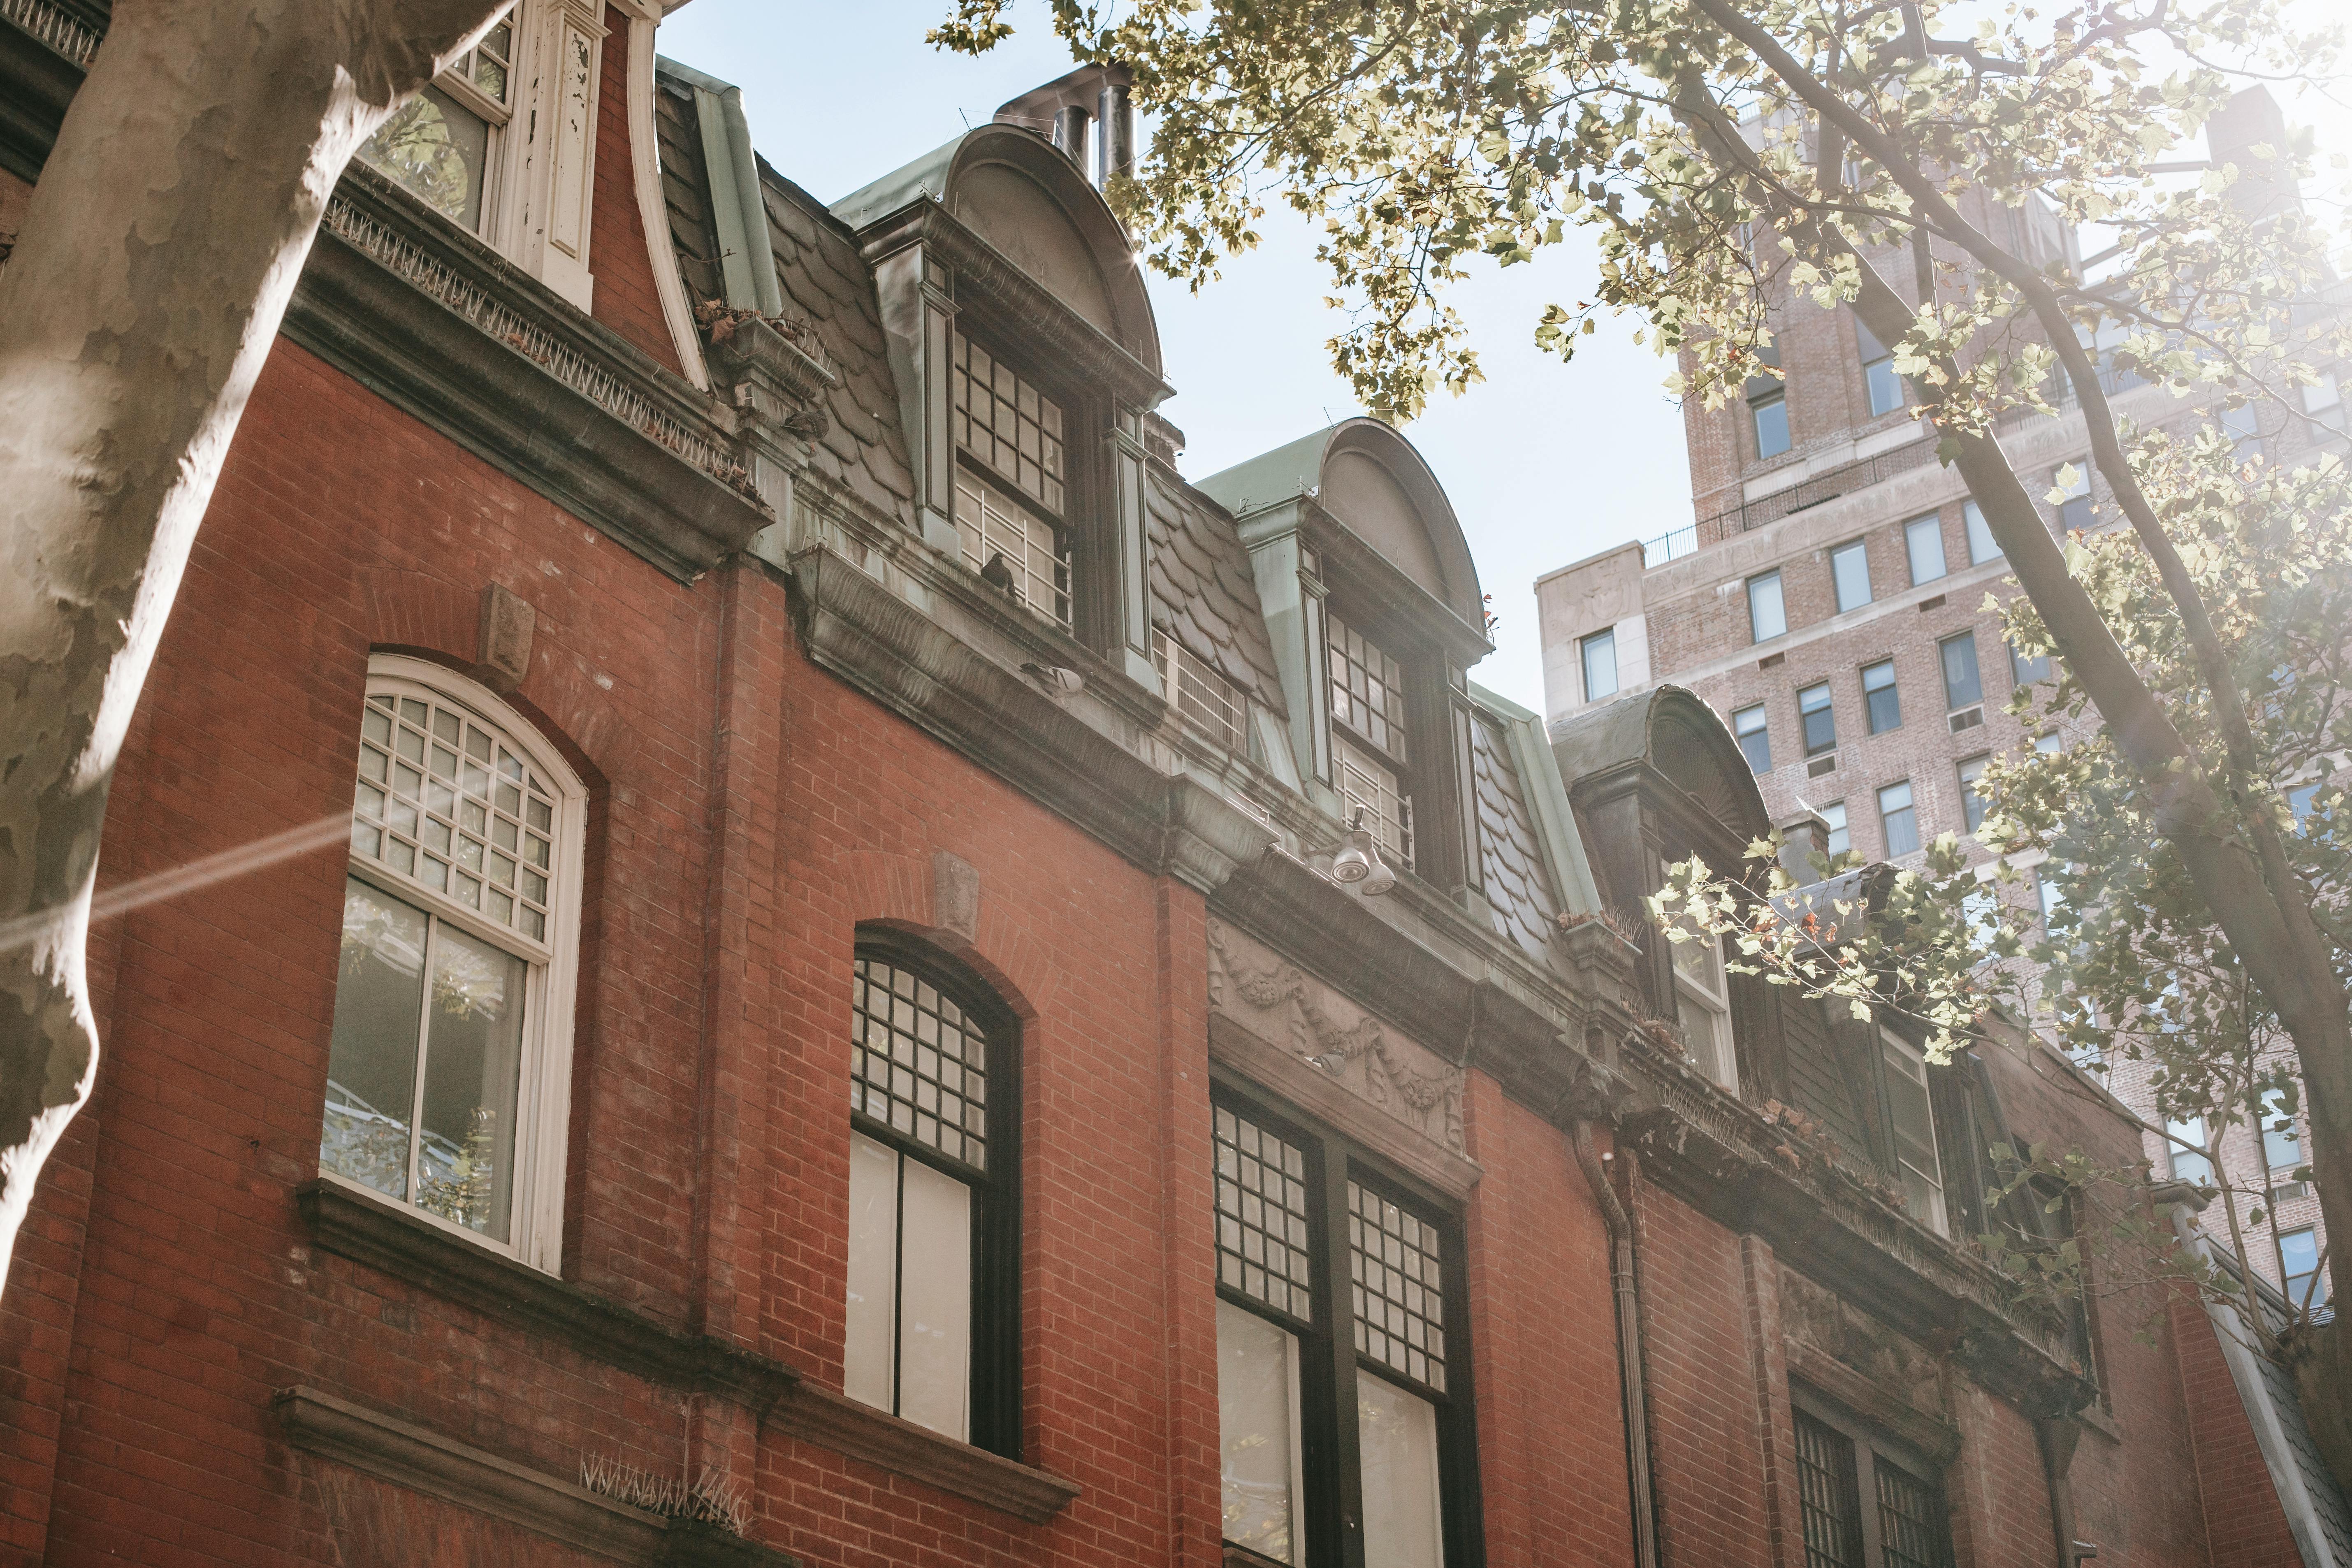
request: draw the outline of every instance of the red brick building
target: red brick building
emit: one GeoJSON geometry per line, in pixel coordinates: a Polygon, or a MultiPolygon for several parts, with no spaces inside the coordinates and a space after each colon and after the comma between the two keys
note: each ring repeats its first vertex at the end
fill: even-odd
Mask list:
{"type": "MultiPolygon", "coordinates": [[[[0,1307],[0,1555],[20,1563],[1075,1564],[2050,1563],[2084,1529],[2135,1565],[2217,1561],[2191,1468],[2177,1344],[2020,1314],[1958,1240],[1985,1215],[1981,1163],[2007,1091],[1670,957],[1635,911],[1663,858],[1743,839],[1764,809],[1729,734],[1685,692],[1620,702],[1559,735],[1465,679],[1486,646],[1476,574],[1438,479],[1394,430],[1353,420],[1194,485],[1180,473],[1148,300],[1110,213],[1066,148],[1122,109],[1116,76],[1074,79],[829,208],[755,156],[730,88],[654,59],[658,7],[530,0],[346,177],[221,481],[115,782],[91,959],[106,1054],[97,1094],[48,1169],[0,1307]],[[1842,1159],[1811,1143],[1801,1103],[1854,1130],[1842,1159]]],[[[104,6],[31,0],[0,13],[0,187],[21,195],[104,27],[104,6]]]]}

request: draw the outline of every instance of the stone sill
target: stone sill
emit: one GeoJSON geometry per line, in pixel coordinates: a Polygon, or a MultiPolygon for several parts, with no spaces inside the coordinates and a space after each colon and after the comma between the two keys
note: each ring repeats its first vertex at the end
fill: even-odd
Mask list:
{"type": "Polygon", "coordinates": [[[802,1381],[769,1413],[769,1425],[795,1437],[1034,1523],[1048,1522],[1083,1490],[1076,1482],[949,1437],[859,1403],[839,1393],[802,1381]]]}
{"type": "Polygon", "coordinates": [[[705,1522],[669,1518],[628,1505],[553,1476],[312,1388],[297,1386],[275,1393],[270,1402],[290,1446],[403,1487],[436,1497],[612,1560],[655,1568],[798,1568],[797,1558],[705,1522]]]}
{"type": "Polygon", "coordinates": [[[322,1177],[297,1188],[297,1204],[317,1246],[533,1333],[562,1342],[584,1355],[654,1383],[726,1398],[760,1415],[769,1411],[800,1377],[792,1367],[709,1336],[687,1334],[581,1288],[492,1252],[388,1204],[322,1177]]]}

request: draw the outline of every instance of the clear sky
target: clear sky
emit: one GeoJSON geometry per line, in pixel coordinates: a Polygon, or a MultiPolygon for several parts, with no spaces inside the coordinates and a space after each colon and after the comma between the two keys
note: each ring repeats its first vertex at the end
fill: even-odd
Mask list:
{"type": "MultiPolygon", "coordinates": [[[[1454,301],[1477,332],[1486,381],[1458,400],[1443,395],[1406,433],[1426,457],[1458,511],[1497,616],[1496,652],[1471,672],[1478,682],[1538,711],[1543,700],[1532,584],[1537,575],[1628,539],[1652,536],[1689,521],[1688,474],[1677,407],[1660,388],[1669,366],[1631,342],[1632,321],[1596,331],[1569,366],[1532,348],[1532,330],[1544,303],[1587,298],[1593,254],[1574,241],[1531,265],[1480,270],[1454,301]]],[[[931,50],[922,34],[948,11],[947,0],[868,0],[863,5],[782,5],[774,0],[694,0],[660,28],[663,53],[741,87],[755,144],[775,168],[822,199],[833,201],[992,117],[999,104],[1071,68],[1040,3],[1017,7],[1015,37],[979,61],[931,50]]],[[[1267,242],[1197,298],[1149,273],[1172,398],[1160,411],[1187,434],[1183,472],[1197,479],[1358,410],[1322,346],[1340,321],[1320,303],[1328,290],[1306,224],[1279,208],[1261,226],[1267,242]]]]}

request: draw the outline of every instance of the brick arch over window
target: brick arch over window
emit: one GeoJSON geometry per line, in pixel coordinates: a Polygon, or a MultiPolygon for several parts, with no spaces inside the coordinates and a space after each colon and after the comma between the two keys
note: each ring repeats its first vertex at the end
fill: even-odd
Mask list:
{"type": "Polygon", "coordinates": [[[983,869],[976,930],[969,938],[949,925],[939,893],[934,858],[878,849],[856,849],[840,854],[833,863],[847,928],[887,927],[932,944],[968,968],[1025,1024],[1051,1016],[1060,987],[1061,966],[1046,945],[1024,930],[1012,913],[988,896],[983,869]]]}

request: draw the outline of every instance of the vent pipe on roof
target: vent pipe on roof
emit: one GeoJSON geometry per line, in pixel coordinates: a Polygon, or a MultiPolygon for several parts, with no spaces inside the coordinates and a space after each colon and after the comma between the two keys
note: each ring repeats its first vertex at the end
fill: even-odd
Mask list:
{"type": "Polygon", "coordinates": [[[1106,69],[1099,90],[1097,114],[1102,132],[1099,138],[1100,158],[1097,179],[1097,188],[1107,188],[1113,178],[1132,175],[1136,159],[1134,118],[1130,99],[1130,79],[1124,68],[1106,69]]]}
{"type": "Polygon", "coordinates": [[[1004,103],[994,112],[993,121],[1022,126],[1049,139],[1098,189],[1113,176],[1132,174],[1136,158],[1135,121],[1131,103],[1131,73],[1123,65],[1087,65],[1004,103]]]}
{"type": "Polygon", "coordinates": [[[1088,170],[1090,113],[1085,107],[1073,104],[1061,107],[1055,113],[1052,139],[1055,146],[1083,172],[1088,170]]]}

